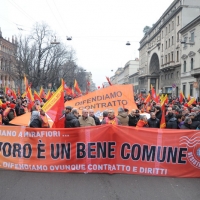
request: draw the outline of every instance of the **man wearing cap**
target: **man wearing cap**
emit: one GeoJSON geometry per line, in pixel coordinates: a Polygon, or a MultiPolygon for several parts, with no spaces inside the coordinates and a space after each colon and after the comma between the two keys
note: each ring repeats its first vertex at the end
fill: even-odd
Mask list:
{"type": "Polygon", "coordinates": [[[192,120],[192,123],[190,125],[190,129],[195,129],[200,125],[200,121],[196,121],[195,116],[196,118],[196,113],[195,112],[191,112],[188,117],[192,120]]]}
{"type": "Polygon", "coordinates": [[[71,112],[66,115],[66,119],[65,128],[71,128],[80,127],[80,124],[78,119],[79,113],[77,108],[73,108],[71,111],[71,112]]]}
{"type": "Polygon", "coordinates": [[[119,107],[118,110],[118,116],[116,116],[120,122],[122,124],[120,125],[127,126],[128,126],[129,119],[127,111],[126,113],[123,108],[119,107]]]}
{"type": "Polygon", "coordinates": [[[68,119],[67,121],[67,115],[71,113],[72,107],[71,106],[67,106],[64,111],[65,119],[65,128],[69,127],[68,126],[67,123],[68,119]]]}
{"type": "Polygon", "coordinates": [[[200,109],[198,107],[194,107],[192,110],[192,112],[195,112],[196,114],[195,119],[196,121],[200,121],[200,111],[199,113],[200,109]]]}
{"type": "Polygon", "coordinates": [[[82,112],[82,116],[79,117],[79,122],[81,127],[92,126],[96,126],[94,119],[92,117],[88,116],[88,110],[87,109],[83,109],[82,112]]]}
{"type": "Polygon", "coordinates": [[[174,112],[171,107],[168,107],[168,113],[165,118],[166,120],[166,128],[171,129],[177,129],[178,127],[178,123],[176,118],[174,114],[174,112]]]}
{"type": "Polygon", "coordinates": [[[95,122],[96,125],[101,125],[101,123],[99,119],[99,118],[94,115],[94,110],[93,109],[89,109],[89,116],[93,118],[95,122]]]}

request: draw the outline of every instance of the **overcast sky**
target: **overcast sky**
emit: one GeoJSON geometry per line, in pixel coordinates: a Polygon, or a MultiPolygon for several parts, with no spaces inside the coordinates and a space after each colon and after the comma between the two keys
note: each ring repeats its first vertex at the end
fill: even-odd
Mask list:
{"type": "Polygon", "coordinates": [[[3,33],[3,37],[7,38],[20,33],[28,34],[34,23],[44,21],[56,32],[58,38],[67,45],[71,45],[75,49],[77,58],[77,63],[88,71],[92,71],[93,79],[97,86],[100,86],[106,81],[105,76],[112,76],[117,68],[122,67],[130,60],[132,60],[139,56],[138,47],[139,49],[139,42],[143,36],[143,29],[146,25],[151,26],[155,23],[173,1],[173,0],[116,0],[0,0],[0,26],[3,33]],[[71,36],[73,37],[72,41],[67,41],[65,36],[71,36]],[[125,45],[127,41],[131,41],[131,46],[127,46],[125,45]],[[23,29],[25,31],[19,31],[18,27],[23,29]]]}

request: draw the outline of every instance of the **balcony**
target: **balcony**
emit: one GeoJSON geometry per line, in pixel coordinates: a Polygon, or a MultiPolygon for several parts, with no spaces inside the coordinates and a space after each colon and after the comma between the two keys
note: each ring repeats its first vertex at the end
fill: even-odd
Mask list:
{"type": "Polygon", "coordinates": [[[191,76],[191,71],[187,72],[182,72],[181,74],[181,78],[187,77],[191,76]]]}
{"type": "Polygon", "coordinates": [[[200,68],[196,68],[192,70],[191,71],[191,76],[195,77],[196,78],[200,76],[200,68]]]}

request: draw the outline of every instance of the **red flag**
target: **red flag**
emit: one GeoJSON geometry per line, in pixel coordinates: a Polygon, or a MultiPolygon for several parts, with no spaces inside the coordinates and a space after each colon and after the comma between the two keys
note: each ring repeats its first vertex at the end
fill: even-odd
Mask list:
{"type": "Polygon", "coordinates": [[[191,104],[196,104],[196,100],[197,99],[193,98],[186,104],[189,106],[193,105],[191,104]]]}
{"type": "Polygon", "coordinates": [[[5,94],[8,96],[12,96],[12,92],[13,93],[11,89],[9,87],[5,87],[5,94]]]}
{"type": "Polygon", "coordinates": [[[53,95],[44,105],[42,108],[42,109],[46,114],[54,123],[52,127],[53,128],[64,128],[65,115],[63,114],[64,106],[64,94],[63,90],[64,90],[63,84],[61,84],[61,85],[53,95]]]}
{"type": "Polygon", "coordinates": [[[112,84],[109,77],[106,77],[107,80],[110,86],[112,86],[112,84]]]}
{"type": "Polygon", "coordinates": [[[16,101],[17,97],[17,96],[14,90],[12,92],[13,99],[15,99],[16,101]]]}
{"type": "Polygon", "coordinates": [[[36,91],[34,91],[34,100],[36,101],[37,100],[41,102],[42,102],[42,100],[36,91]]]}
{"type": "Polygon", "coordinates": [[[18,86],[18,96],[22,95],[21,94],[20,92],[20,88],[18,86]]]}
{"type": "Polygon", "coordinates": [[[43,87],[41,87],[39,94],[40,98],[45,98],[46,97],[43,87]]]}
{"type": "Polygon", "coordinates": [[[185,98],[184,93],[183,95],[182,90],[179,95],[179,102],[182,103],[183,103],[183,99],[185,98]]]}
{"type": "Polygon", "coordinates": [[[34,97],[33,97],[31,89],[28,87],[27,90],[27,94],[26,95],[28,99],[28,106],[29,112],[31,110],[34,104],[34,97]]]}
{"type": "Polygon", "coordinates": [[[75,79],[74,88],[78,94],[79,95],[83,94],[82,93],[76,80],[75,79]]]}
{"type": "Polygon", "coordinates": [[[160,128],[163,128],[161,129],[166,128],[166,124],[165,115],[165,104],[162,105],[164,106],[161,106],[162,115],[160,124],[160,128]]]}
{"type": "Polygon", "coordinates": [[[187,100],[189,102],[191,99],[190,95],[189,93],[187,100]]]}
{"type": "Polygon", "coordinates": [[[151,98],[150,92],[144,101],[144,103],[146,103],[150,102],[151,98]]]}
{"type": "Polygon", "coordinates": [[[153,100],[156,101],[156,93],[154,88],[151,84],[151,95],[153,100]]]}

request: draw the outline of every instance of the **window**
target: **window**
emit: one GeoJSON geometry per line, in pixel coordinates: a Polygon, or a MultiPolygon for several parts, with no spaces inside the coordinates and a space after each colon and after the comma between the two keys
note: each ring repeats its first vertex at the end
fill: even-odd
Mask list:
{"type": "Polygon", "coordinates": [[[183,72],[186,72],[186,61],[184,61],[184,67],[183,72]]]}
{"type": "Polygon", "coordinates": [[[173,78],[173,73],[171,73],[171,78],[173,78]]]}
{"type": "Polygon", "coordinates": [[[191,70],[193,70],[194,66],[193,65],[194,61],[192,57],[191,60],[191,70]]]}
{"type": "Polygon", "coordinates": [[[161,77],[161,80],[163,80],[163,74],[161,77]]]}
{"type": "Polygon", "coordinates": [[[171,40],[173,46],[174,42],[174,37],[172,35],[172,42],[171,40]]]}
{"type": "Polygon", "coordinates": [[[177,62],[179,62],[179,51],[177,51],[177,62]]]}
{"type": "Polygon", "coordinates": [[[163,57],[162,59],[162,66],[163,64],[163,57]]]}
{"type": "Polygon", "coordinates": [[[166,36],[167,34],[167,26],[166,28],[166,36]]]}
{"type": "Polygon", "coordinates": [[[168,55],[168,62],[170,62],[170,52],[168,55]]]}
{"type": "Polygon", "coordinates": [[[168,44],[170,48],[170,38],[169,40],[169,44],[168,44]]]}
{"type": "Polygon", "coordinates": [[[193,96],[193,84],[190,84],[190,96],[193,96]]]}
{"type": "Polygon", "coordinates": [[[167,63],[167,54],[165,57],[165,63],[167,63]]]}
{"type": "Polygon", "coordinates": [[[167,40],[166,42],[166,50],[167,48],[167,40]]]}
{"type": "Polygon", "coordinates": [[[162,40],[163,38],[163,30],[162,32],[162,40]]]}
{"type": "Polygon", "coordinates": [[[186,85],[183,85],[183,93],[185,97],[186,91],[186,85]]]}
{"type": "Polygon", "coordinates": [[[172,30],[174,30],[174,21],[172,21],[172,30]]]}
{"type": "Polygon", "coordinates": [[[179,41],[179,33],[177,33],[177,41],[179,41]]]}
{"type": "Polygon", "coordinates": [[[169,34],[170,32],[170,23],[169,25],[169,34]]]}
{"type": "Polygon", "coordinates": [[[180,21],[179,16],[177,16],[177,27],[179,25],[180,21]]]}
{"type": "Polygon", "coordinates": [[[187,44],[187,37],[185,37],[184,40],[185,44],[184,42],[184,48],[188,47],[187,46],[186,42],[187,44]]]}
{"type": "Polygon", "coordinates": [[[179,78],[179,71],[177,71],[177,78],[179,78]]]}
{"type": "Polygon", "coordinates": [[[167,78],[167,74],[165,74],[165,81],[167,78]]]}
{"type": "Polygon", "coordinates": [[[163,43],[162,45],[162,53],[163,51],[163,43]]]}
{"type": "Polygon", "coordinates": [[[171,54],[171,61],[174,61],[173,55],[173,51],[171,54]]]}
{"type": "Polygon", "coordinates": [[[168,74],[168,79],[170,79],[170,74],[168,74]]]}
{"type": "Polygon", "coordinates": [[[194,32],[191,33],[191,38],[190,42],[194,42],[194,32]]]}

